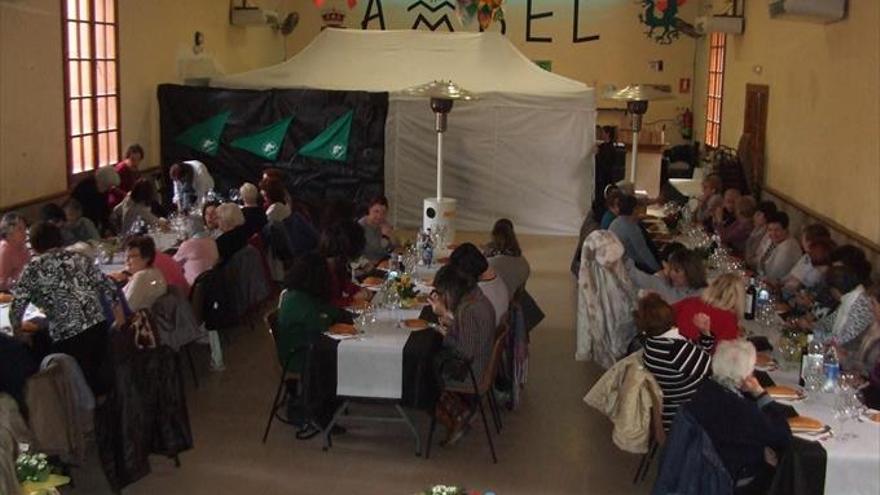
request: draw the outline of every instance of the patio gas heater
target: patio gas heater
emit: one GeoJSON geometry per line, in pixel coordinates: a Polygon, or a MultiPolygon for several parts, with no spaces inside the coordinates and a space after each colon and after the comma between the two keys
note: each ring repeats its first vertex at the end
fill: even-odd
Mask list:
{"type": "Polygon", "coordinates": [[[435,124],[437,155],[436,197],[425,198],[423,202],[423,231],[430,229],[440,240],[439,245],[435,248],[439,254],[448,251],[448,245],[454,242],[455,235],[456,199],[443,196],[443,136],[447,128],[447,118],[456,100],[470,101],[477,99],[474,95],[460,87],[452,81],[436,80],[429,83],[406,89],[404,93],[413,96],[426,97],[430,98],[430,106],[435,115],[435,124]]]}
{"type": "Polygon", "coordinates": [[[638,145],[639,135],[642,125],[642,119],[648,108],[648,101],[663,100],[673,98],[668,92],[662,91],[652,86],[640,84],[638,85],[631,85],[619,90],[613,91],[605,95],[607,99],[619,101],[625,101],[627,105],[627,111],[631,116],[632,148],[630,182],[635,186],[636,180],[638,145]]]}

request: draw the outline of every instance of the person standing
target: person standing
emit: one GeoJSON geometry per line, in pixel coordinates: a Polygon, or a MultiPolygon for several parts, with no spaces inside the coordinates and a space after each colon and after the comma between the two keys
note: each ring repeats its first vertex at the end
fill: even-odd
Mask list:
{"type": "Polygon", "coordinates": [[[114,305],[118,300],[116,288],[110,279],[104,276],[89,258],[81,254],[63,250],[61,233],[58,227],[46,222],[37,222],[30,230],[30,240],[36,255],[27,265],[13,291],[10,320],[14,328],[20,328],[27,305],[32,304],[42,309],[48,320],[48,330],[51,343],[51,352],[68,354],[76,359],[95,395],[101,395],[107,392],[111,386],[108,350],[108,333],[110,324],[105,315],[103,304],[114,305]]]}

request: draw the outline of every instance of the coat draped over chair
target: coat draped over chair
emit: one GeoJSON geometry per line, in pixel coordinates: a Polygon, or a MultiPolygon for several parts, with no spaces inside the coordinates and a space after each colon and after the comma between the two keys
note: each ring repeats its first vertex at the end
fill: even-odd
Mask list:
{"type": "MultiPolygon", "coordinates": [[[[607,371],[593,386],[584,398],[584,402],[606,415],[613,423],[612,439],[617,447],[625,451],[635,453],[648,453],[654,425],[659,422],[659,412],[662,408],[662,392],[652,374],[643,366],[643,351],[638,351],[621,360],[607,371]],[[656,416],[652,424],[652,415],[656,416]]],[[[662,432],[662,424],[658,427],[662,432]]]]}
{"type": "Polygon", "coordinates": [[[583,244],[578,281],[577,344],[576,359],[580,361],[592,360],[607,369],[623,356],[636,333],[633,320],[637,291],[625,268],[624,259],[624,247],[614,234],[605,230],[597,230],[588,235],[583,244]]]}

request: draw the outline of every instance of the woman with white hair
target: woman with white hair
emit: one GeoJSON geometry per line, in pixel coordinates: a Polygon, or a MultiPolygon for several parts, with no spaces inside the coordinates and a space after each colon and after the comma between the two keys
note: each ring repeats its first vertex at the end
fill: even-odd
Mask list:
{"type": "Polygon", "coordinates": [[[245,227],[245,218],[240,208],[235,203],[224,203],[216,208],[216,213],[219,230],[223,233],[216,240],[219,257],[219,263],[222,264],[229,260],[236,253],[247,245],[250,236],[245,227]]]}
{"type": "Polygon", "coordinates": [[[771,398],[753,375],[757,352],[749,341],[738,339],[719,343],[713,357],[711,379],[704,381],[690,402],[685,407],[710,438],[725,467],[737,486],[737,492],[761,493],[771,480],[778,453],[790,444],[791,432],[783,410],[771,398]]]}
{"type": "Polygon", "coordinates": [[[253,183],[244,183],[239,190],[243,204],[241,209],[245,219],[245,226],[249,233],[252,234],[260,232],[268,222],[266,212],[259,203],[261,198],[259,189],[253,183]]]}
{"type": "Polygon", "coordinates": [[[0,291],[9,291],[30,259],[30,253],[27,246],[27,226],[24,217],[14,212],[4,214],[0,223],[0,291]]]}
{"type": "Polygon", "coordinates": [[[714,278],[700,296],[686,298],[673,305],[676,313],[676,324],[682,335],[691,340],[696,341],[707,337],[718,341],[736,339],[739,335],[739,317],[743,312],[743,307],[745,296],[745,290],[743,282],[739,275],[732,273],[727,273],[714,278]]]}
{"type": "Polygon", "coordinates": [[[106,166],[95,169],[94,174],[87,177],[78,183],[71,192],[71,197],[77,200],[82,207],[83,215],[91,220],[101,233],[110,227],[109,219],[111,212],[109,201],[109,193],[112,188],[118,186],[120,182],[120,178],[113,166],[106,166]]]}

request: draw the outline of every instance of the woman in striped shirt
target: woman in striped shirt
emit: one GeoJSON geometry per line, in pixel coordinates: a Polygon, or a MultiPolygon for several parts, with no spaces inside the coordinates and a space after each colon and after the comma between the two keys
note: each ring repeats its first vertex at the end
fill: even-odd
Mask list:
{"type": "Polygon", "coordinates": [[[714,344],[714,339],[701,339],[700,346],[681,336],[675,325],[675,315],[673,310],[658,294],[649,294],[639,301],[638,309],[635,314],[635,322],[638,329],[645,338],[644,345],[644,365],[652,373],[663,393],[663,406],[662,417],[664,429],[668,431],[680,406],[688,402],[709,373],[711,359],[708,353],[701,347],[714,344]]]}

